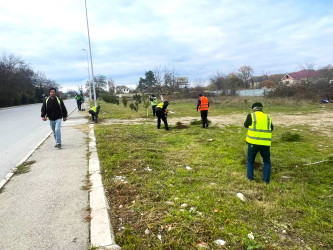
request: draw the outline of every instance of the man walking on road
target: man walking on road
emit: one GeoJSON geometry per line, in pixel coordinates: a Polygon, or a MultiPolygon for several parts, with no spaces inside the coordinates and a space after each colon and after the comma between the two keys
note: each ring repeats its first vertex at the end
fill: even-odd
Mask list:
{"type": "Polygon", "coordinates": [[[248,143],[247,168],[247,177],[250,181],[254,179],[254,163],[257,152],[258,153],[259,151],[263,159],[264,164],[263,173],[263,181],[269,184],[270,180],[271,169],[270,152],[271,140],[272,136],[273,126],[271,117],[267,114],[262,111],[263,107],[262,103],[258,102],[252,105],[253,113],[249,114],[248,115],[244,124],[244,125],[248,130],[246,138],[246,142],[248,143]]]}
{"type": "Polygon", "coordinates": [[[49,92],[50,96],[44,101],[41,110],[41,116],[43,121],[47,121],[47,117],[50,121],[50,126],[53,132],[54,137],[56,141],[56,143],[55,147],[59,148],[60,150],[61,146],[61,133],[60,129],[61,125],[61,120],[62,118],[64,122],[65,121],[67,120],[67,114],[68,116],[67,110],[62,100],[56,96],[56,89],[54,88],[50,88],[49,92]]]}
{"type": "Polygon", "coordinates": [[[204,96],[201,94],[199,94],[198,102],[197,107],[197,111],[199,110],[201,115],[202,123],[202,128],[208,128],[208,126],[209,126],[207,117],[208,115],[209,103],[208,98],[204,96]]]}

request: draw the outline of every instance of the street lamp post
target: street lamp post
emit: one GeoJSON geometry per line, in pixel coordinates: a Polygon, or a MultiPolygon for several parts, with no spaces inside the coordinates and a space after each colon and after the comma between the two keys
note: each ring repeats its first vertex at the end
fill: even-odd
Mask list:
{"type": "Polygon", "coordinates": [[[87,61],[88,69],[87,67],[88,71],[88,77],[89,93],[89,97],[90,101],[92,100],[91,85],[91,81],[89,68],[89,64],[88,51],[85,49],[81,49],[87,53],[87,61]]]}
{"type": "Polygon", "coordinates": [[[85,1],[86,18],[87,25],[88,37],[89,44],[89,48],[91,64],[92,80],[93,85],[94,99],[94,103],[96,107],[97,105],[96,97],[95,80],[93,68],[92,56],[91,49],[90,36],[89,29],[88,18],[87,7],[86,0],[85,1]]]}

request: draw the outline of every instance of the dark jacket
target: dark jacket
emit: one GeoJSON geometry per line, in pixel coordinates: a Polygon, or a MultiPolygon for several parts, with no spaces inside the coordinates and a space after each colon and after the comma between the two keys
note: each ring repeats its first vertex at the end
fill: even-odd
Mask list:
{"type": "Polygon", "coordinates": [[[163,102],[163,104],[162,108],[158,107],[158,105],[156,106],[155,111],[158,112],[163,112],[164,113],[169,104],[168,102],[163,102]]]}
{"type": "Polygon", "coordinates": [[[55,120],[63,118],[66,118],[68,114],[67,111],[67,110],[62,100],[59,97],[60,102],[60,106],[57,99],[58,98],[54,98],[54,99],[50,97],[47,101],[47,106],[46,104],[46,100],[44,100],[41,110],[41,117],[48,117],[50,121],[51,120],[55,120]]]}
{"type": "MultiPolygon", "coordinates": [[[[244,123],[244,127],[248,128],[248,127],[252,125],[252,118],[251,114],[248,114],[245,122],[244,123]]],[[[271,123],[271,131],[273,131],[274,127],[273,128],[273,123],[271,123]]],[[[256,111],[259,112],[264,112],[262,111],[256,111]]]]}

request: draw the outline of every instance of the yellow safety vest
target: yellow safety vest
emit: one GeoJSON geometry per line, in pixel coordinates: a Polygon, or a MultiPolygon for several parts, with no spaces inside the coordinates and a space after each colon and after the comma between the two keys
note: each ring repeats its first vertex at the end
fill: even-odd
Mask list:
{"type": "Polygon", "coordinates": [[[158,105],[157,104],[157,98],[155,97],[151,98],[154,100],[152,102],[151,100],[151,105],[154,106],[158,105]]]}
{"type": "Polygon", "coordinates": [[[97,107],[95,106],[90,108],[90,109],[96,113],[97,111],[97,107]]]}
{"type": "MultiPolygon", "coordinates": [[[[60,107],[61,112],[62,110],[61,103],[59,98],[56,96],[57,101],[60,107]]],[[[47,104],[50,97],[50,95],[46,100],[46,110],[47,108],[47,104]]]]}
{"type": "Polygon", "coordinates": [[[271,130],[272,119],[269,115],[262,112],[253,112],[255,113],[251,113],[252,122],[251,126],[249,126],[246,138],[246,141],[249,143],[259,145],[271,146],[272,131],[271,130]]]}
{"type": "Polygon", "coordinates": [[[158,104],[157,107],[162,108],[163,108],[164,102],[162,102],[158,104]]]}

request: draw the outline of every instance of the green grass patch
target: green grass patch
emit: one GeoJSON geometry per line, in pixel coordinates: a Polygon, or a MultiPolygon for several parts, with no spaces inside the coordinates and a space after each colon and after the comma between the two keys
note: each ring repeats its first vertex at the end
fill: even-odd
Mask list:
{"type": "MultiPolygon", "coordinates": [[[[112,223],[116,235],[117,243],[125,249],[196,249],[199,243],[206,243],[215,250],[214,240],[221,239],[227,241],[226,246],[232,249],[256,248],[271,249],[318,249],[324,247],[333,248],[333,228],[332,211],[333,207],[332,186],[333,173],[331,162],[326,161],[315,165],[303,166],[308,163],[322,160],[331,154],[333,143],[331,139],[305,126],[296,128],[302,130],[302,140],[286,141],[282,138],[291,128],[275,126],[271,151],[272,170],[271,184],[267,185],[261,182],[262,170],[262,160],[259,155],[256,160],[254,182],[249,182],[246,177],[246,146],[245,141],[246,129],[235,126],[228,126],[221,128],[212,126],[205,130],[191,125],[186,129],[174,129],[170,131],[157,130],[154,125],[144,124],[140,125],[95,125],[97,145],[107,197],[110,202],[112,223]],[[245,195],[247,202],[243,202],[235,196],[239,191],[245,195]],[[247,237],[252,231],[254,240],[247,237]]],[[[183,107],[190,104],[178,103],[183,107]]]]}
{"type": "Polygon", "coordinates": [[[26,173],[30,171],[30,169],[31,165],[35,163],[36,161],[34,160],[32,161],[27,161],[23,163],[16,167],[13,171],[14,175],[18,175],[26,173]]]}
{"type": "Polygon", "coordinates": [[[292,133],[288,131],[284,133],[281,136],[281,140],[284,141],[290,142],[294,141],[298,141],[301,140],[301,136],[300,134],[292,133]]]}

